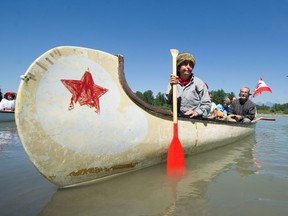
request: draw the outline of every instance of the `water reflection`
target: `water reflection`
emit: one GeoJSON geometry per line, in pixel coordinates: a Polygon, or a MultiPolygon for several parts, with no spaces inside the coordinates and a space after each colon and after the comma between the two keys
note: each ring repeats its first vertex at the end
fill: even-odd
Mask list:
{"type": "Polygon", "coordinates": [[[259,173],[266,174],[268,173],[272,175],[277,177],[281,176],[287,179],[287,159],[288,151],[287,147],[288,129],[288,116],[281,116],[283,117],[276,116],[276,121],[268,123],[257,124],[257,144],[254,151],[255,152],[254,156],[254,160],[259,167],[259,173]]]}
{"type": "Polygon", "coordinates": [[[207,193],[210,183],[214,181],[216,177],[228,171],[235,166],[238,173],[244,177],[257,173],[257,168],[254,164],[253,159],[253,148],[256,142],[255,134],[234,144],[201,154],[196,155],[186,158],[186,175],[178,182],[176,190],[177,196],[175,201],[172,189],[166,174],[166,164],[156,166],[127,174],[92,184],[79,187],[63,189],[58,190],[52,197],[50,201],[47,205],[38,215],[133,215],[190,215],[194,212],[203,214],[208,201],[207,193]]]}
{"type": "Polygon", "coordinates": [[[4,123],[0,123],[0,155],[3,155],[3,152],[7,146],[12,144],[16,142],[19,138],[18,136],[17,129],[15,122],[2,122],[4,123]]]}

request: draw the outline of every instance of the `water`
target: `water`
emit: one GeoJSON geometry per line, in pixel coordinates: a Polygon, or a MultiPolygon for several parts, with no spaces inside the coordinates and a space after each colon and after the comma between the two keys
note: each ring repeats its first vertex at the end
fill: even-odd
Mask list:
{"type": "Polygon", "coordinates": [[[14,123],[0,123],[0,215],[57,215],[102,215],[133,216],[200,215],[210,216],[219,215],[223,216],[228,215],[256,215],[266,216],[271,215],[284,216],[288,215],[288,146],[287,142],[288,126],[288,117],[278,115],[275,122],[259,121],[256,127],[256,134],[238,142],[215,150],[186,158],[187,174],[177,184],[175,189],[167,177],[165,164],[160,165],[123,175],[100,182],[84,186],[65,189],[58,189],[43,177],[39,173],[29,160],[22,146],[17,133],[17,129],[14,123]]]}

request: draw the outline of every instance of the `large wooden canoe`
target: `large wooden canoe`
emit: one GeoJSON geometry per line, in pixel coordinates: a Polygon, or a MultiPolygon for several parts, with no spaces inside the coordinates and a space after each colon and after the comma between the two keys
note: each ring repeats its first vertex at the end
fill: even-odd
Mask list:
{"type": "Polygon", "coordinates": [[[0,123],[2,122],[15,121],[15,115],[14,111],[10,111],[0,110],[0,123]]]}
{"type": "MultiPolygon", "coordinates": [[[[109,54],[101,51],[78,47],[71,47],[67,46],[51,49],[34,61],[23,76],[18,91],[16,106],[16,122],[22,143],[31,161],[46,178],[60,187],[65,187],[93,180],[150,166],[159,163],[165,162],[169,145],[172,139],[173,127],[171,112],[158,109],[143,102],[131,91],[127,84],[124,73],[124,60],[122,56],[109,54]]],[[[186,156],[205,151],[235,142],[254,133],[255,124],[236,123],[223,121],[200,119],[184,119],[179,119],[178,127],[179,131],[179,138],[181,142],[186,156]]]]}

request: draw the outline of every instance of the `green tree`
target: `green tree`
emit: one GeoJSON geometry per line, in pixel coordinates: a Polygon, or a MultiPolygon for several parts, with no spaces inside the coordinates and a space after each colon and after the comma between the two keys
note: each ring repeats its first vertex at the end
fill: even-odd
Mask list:
{"type": "Polygon", "coordinates": [[[227,95],[224,91],[223,89],[219,89],[221,90],[211,91],[212,95],[212,101],[216,104],[221,104],[223,99],[226,97],[227,97],[227,95]]]}
{"type": "Polygon", "coordinates": [[[143,95],[143,100],[149,104],[152,105],[154,105],[154,99],[153,92],[150,90],[148,90],[144,92],[143,95]]]}
{"type": "Polygon", "coordinates": [[[233,97],[236,97],[234,93],[235,92],[229,92],[231,93],[226,93],[227,96],[231,101],[233,97]]]}
{"type": "Polygon", "coordinates": [[[235,98],[235,96],[234,92],[227,93],[223,91],[225,90],[221,89],[219,90],[215,90],[211,91],[212,95],[212,101],[217,104],[221,104],[223,99],[228,97],[231,101],[234,96],[235,98]]]}
{"type": "Polygon", "coordinates": [[[142,92],[138,91],[137,90],[135,94],[141,99],[144,100],[144,97],[142,92]]]}
{"type": "Polygon", "coordinates": [[[156,95],[154,105],[157,106],[162,107],[165,103],[166,105],[165,97],[163,93],[160,92],[156,95]]]}

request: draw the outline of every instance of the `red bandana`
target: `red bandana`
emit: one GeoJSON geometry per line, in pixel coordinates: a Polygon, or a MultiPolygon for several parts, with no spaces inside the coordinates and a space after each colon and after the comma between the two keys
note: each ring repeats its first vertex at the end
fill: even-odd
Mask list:
{"type": "Polygon", "coordinates": [[[185,86],[190,83],[192,75],[188,80],[189,81],[183,81],[179,76],[178,79],[179,83],[180,83],[184,86],[185,86]]]}

